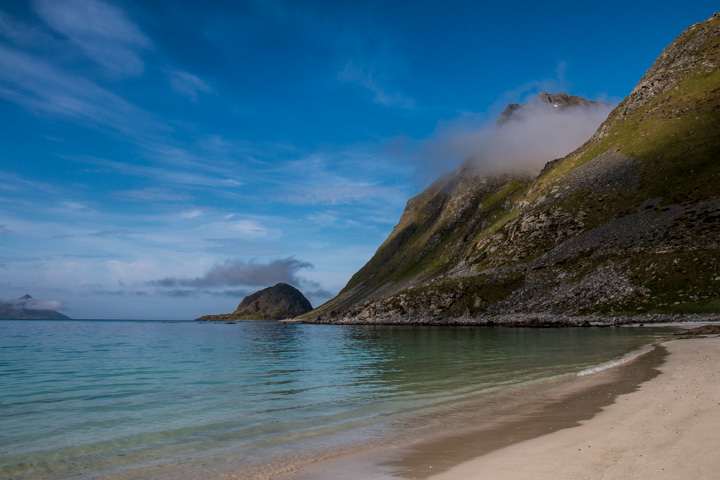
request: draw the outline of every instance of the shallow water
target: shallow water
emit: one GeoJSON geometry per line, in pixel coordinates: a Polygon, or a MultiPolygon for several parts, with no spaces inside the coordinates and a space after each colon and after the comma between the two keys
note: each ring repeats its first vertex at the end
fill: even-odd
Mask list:
{"type": "Polygon", "coordinates": [[[87,321],[24,321],[0,321],[0,478],[140,478],[151,470],[167,478],[181,477],[184,470],[211,464],[249,478],[286,470],[309,459],[381,443],[422,430],[428,418],[452,415],[526,385],[593,371],[596,366],[612,363],[667,334],[667,330],[646,328],[524,329],[490,329],[466,327],[419,327],[335,326],[264,322],[235,324],[184,322],[87,321]]]}

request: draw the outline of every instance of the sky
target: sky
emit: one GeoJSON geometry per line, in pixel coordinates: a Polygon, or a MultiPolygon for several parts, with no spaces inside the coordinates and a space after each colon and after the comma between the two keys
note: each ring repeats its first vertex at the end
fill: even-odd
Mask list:
{"type": "Polygon", "coordinates": [[[496,117],[508,103],[527,102],[541,91],[568,93],[614,104],[625,98],[662,50],[687,27],[713,15],[714,2],[584,2],[342,1],[1,0],[0,11],[0,300],[12,300],[28,293],[44,306],[51,305],[73,318],[182,319],[233,311],[245,295],[282,281],[296,285],[315,307],[338,293],[357,270],[369,260],[397,222],[408,199],[467,157],[483,151],[496,117]]]}

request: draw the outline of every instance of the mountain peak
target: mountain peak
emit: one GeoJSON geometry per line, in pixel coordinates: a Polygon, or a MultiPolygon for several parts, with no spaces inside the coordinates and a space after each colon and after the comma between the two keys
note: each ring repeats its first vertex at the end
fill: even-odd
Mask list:
{"type": "Polygon", "coordinates": [[[69,317],[54,310],[49,309],[48,306],[59,302],[39,302],[34,300],[28,293],[23,296],[14,300],[4,301],[0,301],[0,319],[69,319],[69,317]]]}
{"type": "Polygon", "coordinates": [[[580,108],[592,108],[601,106],[606,107],[610,105],[605,102],[589,100],[585,98],[568,94],[564,92],[554,93],[550,93],[543,90],[530,102],[522,104],[509,104],[498,117],[496,121],[497,125],[501,125],[511,120],[521,120],[531,113],[537,112],[538,110],[562,112],[569,109],[580,108]]]}

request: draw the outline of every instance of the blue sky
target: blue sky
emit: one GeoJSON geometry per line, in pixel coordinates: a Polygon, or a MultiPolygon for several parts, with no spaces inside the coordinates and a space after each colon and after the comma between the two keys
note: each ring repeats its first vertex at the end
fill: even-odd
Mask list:
{"type": "Polygon", "coordinates": [[[73,318],[189,319],[204,314],[232,311],[246,294],[284,280],[298,286],[316,306],[338,292],[390,233],[408,199],[471,152],[448,148],[448,138],[489,125],[507,103],[527,101],[541,90],[560,91],[615,103],[627,95],[664,47],[688,26],[714,14],[711,1],[581,3],[426,1],[207,1],[9,0],[0,3],[0,300],[8,300],[26,294],[52,302],[73,318]]]}

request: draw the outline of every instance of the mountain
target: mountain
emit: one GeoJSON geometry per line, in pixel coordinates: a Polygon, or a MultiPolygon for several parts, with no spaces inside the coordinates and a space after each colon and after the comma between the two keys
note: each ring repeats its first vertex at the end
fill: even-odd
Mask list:
{"type": "MultiPolygon", "coordinates": [[[[339,295],[302,318],[312,322],[387,323],[513,323],[524,315],[551,316],[720,313],[720,34],[720,16],[716,15],[690,27],[665,49],[630,94],[612,112],[588,141],[565,157],[549,162],[538,175],[481,172],[467,164],[438,180],[408,203],[396,227],[370,261],[353,276],[339,295]]],[[[543,92],[533,105],[509,106],[497,122],[506,122],[556,98],[578,98],[543,92]]]]}
{"type": "Polygon", "coordinates": [[[205,315],[195,320],[201,321],[225,321],[248,320],[277,320],[297,317],[312,310],[311,304],[298,289],[285,283],[279,283],[273,286],[263,289],[244,298],[234,312],[226,314],[214,315],[205,315]]]}
{"type": "Polygon", "coordinates": [[[599,106],[609,106],[609,104],[599,101],[593,101],[577,96],[573,96],[562,92],[553,94],[542,90],[534,100],[526,104],[509,104],[498,117],[497,124],[501,125],[511,120],[518,120],[539,110],[555,110],[561,112],[569,109],[586,108],[595,108],[599,106]]]}
{"type": "Polygon", "coordinates": [[[19,299],[8,301],[0,301],[0,319],[69,319],[71,318],[52,309],[37,308],[43,306],[43,302],[36,302],[28,293],[19,299]]]}

